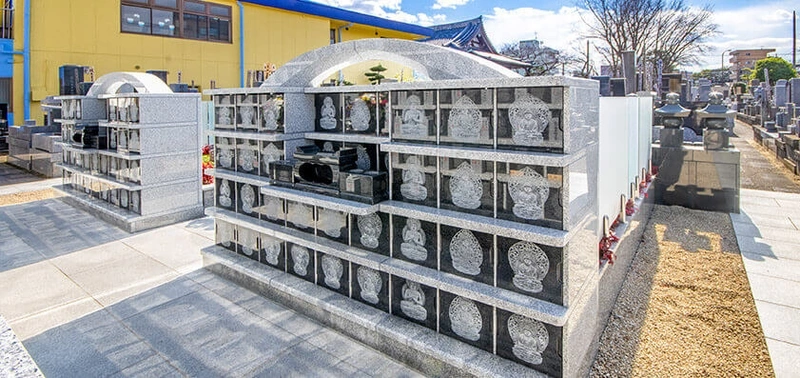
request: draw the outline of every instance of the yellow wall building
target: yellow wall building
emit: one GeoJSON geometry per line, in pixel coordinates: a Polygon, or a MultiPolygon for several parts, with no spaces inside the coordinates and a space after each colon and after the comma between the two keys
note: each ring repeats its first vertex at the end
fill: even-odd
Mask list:
{"type": "MultiPolygon", "coordinates": [[[[63,65],[93,66],[95,77],[115,71],[131,71],[164,70],[169,72],[169,82],[174,84],[180,71],[182,83],[194,83],[200,90],[210,88],[212,80],[219,87],[237,87],[243,85],[247,71],[263,69],[265,63],[272,63],[279,67],[296,56],[331,43],[356,39],[385,37],[389,38],[416,39],[432,34],[432,29],[357,13],[307,1],[294,0],[88,0],[16,0],[6,6],[13,6],[13,84],[9,96],[9,110],[16,114],[14,122],[21,125],[23,118],[42,120],[39,102],[46,97],[59,94],[59,67],[63,65]],[[26,104],[26,60],[27,55],[30,101],[26,104]],[[29,43],[26,47],[26,28],[29,24],[29,43]]],[[[349,81],[364,82],[362,77],[345,77],[349,81]]],[[[386,72],[387,77],[394,77],[397,72],[386,72]]],[[[359,76],[354,72],[347,75],[359,76]]]]}

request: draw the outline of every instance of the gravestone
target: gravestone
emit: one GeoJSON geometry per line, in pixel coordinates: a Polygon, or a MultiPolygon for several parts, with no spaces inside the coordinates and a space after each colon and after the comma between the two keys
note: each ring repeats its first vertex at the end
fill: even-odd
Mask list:
{"type": "Polygon", "coordinates": [[[698,81],[698,93],[697,91],[698,101],[705,102],[709,101],[709,94],[711,91],[711,81],[703,78],[698,81]]]}
{"type": "Polygon", "coordinates": [[[611,86],[611,76],[593,76],[590,78],[596,80],[600,82],[599,90],[600,96],[608,97],[612,95],[611,86]]]}
{"type": "Polygon", "coordinates": [[[796,104],[800,103],[800,78],[793,78],[789,80],[790,100],[792,102],[796,104]]]}
{"type": "Polygon", "coordinates": [[[626,78],[611,78],[610,80],[611,96],[618,97],[624,97],[626,94],[626,78]]]}
{"type": "Polygon", "coordinates": [[[774,90],[774,94],[775,98],[774,102],[776,107],[781,107],[785,106],[785,105],[788,100],[788,81],[784,79],[779,79],[776,83],[774,90]]]}
{"type": "Polygon", "coordinates": [[[459,376],[467,374],[502,376],[536,375],[585,376],[601,331],[598,326],[597,245],[599,241],[597,213],[597,135],[599,96],[597,81],[562,77],[513,77],[507,70],[480,62],[480,72],[458,68],[476,63],[454,50],[404,41],[359,40],[323,47],[290,61],[258,88],[213,89],[205,92],[227,117],[215,120],[216,155],[225,160],[213,171],[219,186],[214,207],[207,212],[215,217],[217,246],[203,253],[209,269],[283,298],[285,303],[432,375],[459,376]],[[410,59],[437,80],[367,86],[318,87],[317,79],[354,60],[351,51],[359,51],[361,61],[394,52],[396,60],[410,59]],[[369,204],[344,197],[379,175],[388,175],[388,186],[378,188],[390,199],[369,204]],[[356,149],[356,168],[341,159],[356,149]],[[331,161],[340,163],[336,172],[326,168],[331,161]],[[269,150],[250,148],[276,142],[269,150]],[[242,156],[256,161],[241,165],[242,156]]]}

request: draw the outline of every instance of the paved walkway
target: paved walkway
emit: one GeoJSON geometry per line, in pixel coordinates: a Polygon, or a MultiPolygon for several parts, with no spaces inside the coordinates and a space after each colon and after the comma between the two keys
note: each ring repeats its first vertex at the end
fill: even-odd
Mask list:
{"type": "Polygon", "coordinates": [[[751,145],[753,138],[752,127],[737,121],[734,130],[738,137],[731,140],[741,152],[741,214],[731,214],[734,228],[772,362],[777,377],[797,377],[800,371],[800,293],[800,186],[787,177],[792,174],[783,166],[776,166],[751,145]]]}
{"type": "Polygon", "coordinates": [[[286,308],[202,269],[200,249],[213,244],[213,219],[204,218],[130,235],[56,199],[0,207],[0,310],[46,377],[151,376],[337,376],[420,376],[417,372],[371,349],[286,308]]]}

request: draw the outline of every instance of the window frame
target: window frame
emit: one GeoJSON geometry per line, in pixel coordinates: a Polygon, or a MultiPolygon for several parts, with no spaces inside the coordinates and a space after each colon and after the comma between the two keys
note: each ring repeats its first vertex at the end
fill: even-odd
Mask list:
{"type": "Polygon", "coordinates": [[[156,4],[156,0],[120,0],[120,33],[184,39],[198,41],[202,41],[233,44],[233,10],[231,6],[199,0],[176,0],[176,8],[156,4]],[[148,33],[123,30],[123,6],[145,8],[150,11],[150,29],[148,33]],[[164,11],[173,13],[173,21],[176,31],[174,35],[154,33],[153,28],[153,11],[164,11]],[[205,38],[185,36],[184,27],[186,26],[185,15],[197,16],[205,18],[205,38]],[[228,25],[227,35],[227,39],[222,39],[218,37],[224,34],[217,28],[217,35],[213,37],[210,32],[212,19],[217,20],[219,26],[224,23],[228,25]],[[196,11],[185,9],[186,3],[202,5],[204,9],[203,13],[196,11]],[[227,16],[220,14],[220,9],[227,9],[227,16]]]}

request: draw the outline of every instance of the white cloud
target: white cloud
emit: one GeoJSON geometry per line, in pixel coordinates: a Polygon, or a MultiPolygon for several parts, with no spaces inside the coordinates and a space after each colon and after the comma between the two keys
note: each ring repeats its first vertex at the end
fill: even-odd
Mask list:
{"type": "Polygon", "coordinates": [[[537,39],[549,47],[564,51],[571,51],[573,47],[579,46],[577,41],[589,31],[581,18],[581,14],[587,12],[581,8],[571,7],[562,7],[557,11],[544,10],[528,7],[513,9],[507,9],[495,7],[492,14],[484,16],[485,26],[490,39],[495,46],[499,48],[506,44],[514,43],[523,40],[537,39]]]}
{"type": "Polygon", "coordinates": [[[454,9],[460,6],[467,4],[471,0],[436,0],[436,1],[431,8],[436,10],[446,8],[454,9]]]}
{"type": "Polygon", "coordinates": [[[412,14],[402,11],[401,6],[403,0],[315,0],[317,2],[361,13],[371,15],[405,23],[416,24],[423,26],[428,26],[445,21],[446,16],[442,14],[429,15],[424,13],[412,14]]]}

